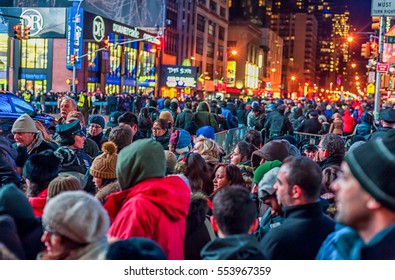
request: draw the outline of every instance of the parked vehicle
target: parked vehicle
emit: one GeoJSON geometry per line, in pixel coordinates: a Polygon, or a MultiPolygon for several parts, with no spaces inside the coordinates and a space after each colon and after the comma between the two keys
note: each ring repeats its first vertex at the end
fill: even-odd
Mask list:
{"type": "Polygon", "coordinates": [[[11,132],[12,127],[16,119],[20,116],[25,113],[29,114],[33,119],[41,122],[47,129],[50,135],[54,134],[57,121],[53,116],[43,113],[38,113],[32,105],[21,98],[10,92],[0,91],[0,135],[5,137],[14,142],[13,136],[11,132]]]}

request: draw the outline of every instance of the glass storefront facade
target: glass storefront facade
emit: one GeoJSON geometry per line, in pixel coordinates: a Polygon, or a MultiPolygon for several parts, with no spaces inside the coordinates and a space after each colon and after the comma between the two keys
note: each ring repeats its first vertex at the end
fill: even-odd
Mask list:
{"type": "Polygon", "coordinates": [[[45,92],[47,91],[47,81],[48,59],[48,39],[43,39],[35,38],[37,39],[22,40],[20,46],[20,63],[19,67],[20,71],[18,82],[18,89],[22,90],[28,90],[36,95],[42,91],[45,92]]]}

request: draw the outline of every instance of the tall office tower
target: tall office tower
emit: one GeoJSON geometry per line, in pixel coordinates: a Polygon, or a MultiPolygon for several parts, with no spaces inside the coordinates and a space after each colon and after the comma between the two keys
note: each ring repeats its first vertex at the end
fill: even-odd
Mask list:
{"type": "Polygon", "coordinates": [[[342,6],[338,4],[336,0],[279,0],[273,2],[273,14],[288,14],[291,12],[302,12],[314,15],[317,20],[318,36],[316,68],[317,74],[317,83],[322,87],[328,86],[333,81],[333,77],[331,77],[331,63],[333,63],[332,52],[333,38],[332,34],[333,28],[333,21],[334,14],[341,13],[342,6]]]}
{"type": "Polygon", "coordinates": [[[289,91],[292,87],[292,91],[299,91],[304,90],[306,94],[313,91],[316,84],[316,72],[317,36],[317,21],[314,15],[303,13],[280,13],[278,14],[273,14],[271,27],[282,37],[284,41],[283,56],[282,85],[284,89],[289,91]],[[291,79],[291,77],[295,77],[295,80],[291,79]],[[304,88],[306,84],[307,89],[304,88]]]}
{"type": "Polygon", "coordinates": [[[248,21],[259,27],[268,27],[270,23],[270,16],[271,18],[273,0],[247,0],[249,1],[241,0],[228,0],[229,12],[229,17],[230,21],[235,20],[241,20],[248,21]]]}
{"type": "Polygon", "coordinates": [[[330,47],[331,51],[330,76],[330,81],[336,81],[336,86],[348,86],[350,79],[348,71],[349,67],[350,57],[350,44],[348,40],[347,40],[350,34],[349,13],[347,10],[346,12],[334,15],[333,18],[332,39],[332,43],[330,47]]]}

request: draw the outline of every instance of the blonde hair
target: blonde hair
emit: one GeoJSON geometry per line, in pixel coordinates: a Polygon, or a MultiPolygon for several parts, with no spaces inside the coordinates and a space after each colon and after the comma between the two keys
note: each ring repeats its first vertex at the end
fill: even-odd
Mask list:
{"type": "Polygon", "coordinates": [[[200,136],[194,139],[196,140],[194,141],[195,145],[200,142],[201,142],[203,147],[201,151],[197,152],[204,158],[206,157],[204,156],[208,156],[216,158],[219,160],[221,155],[222,151],[219,145],[213,140],[209,138],[207,138],[203,136],[200,136]]]}

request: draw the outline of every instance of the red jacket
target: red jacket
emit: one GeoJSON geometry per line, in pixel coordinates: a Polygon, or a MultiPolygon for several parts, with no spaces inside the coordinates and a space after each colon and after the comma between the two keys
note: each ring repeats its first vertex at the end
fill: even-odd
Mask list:
{"type": "Polygon", "coordinates": [[[107,200],[104,206],[108,212],[112,223],[108,232],[108,236],[124,239],[132,237],[145,237],[156,241],[163,249],[168,259],[180,260],[184,259],[184,244],[186,229],[186,218],[188,214],[190,201],[190,189],[182,179],[178,176],[170,176],[162,178],[152,178],[142,181],[136,185],[129,189],[119,192],[110,195],[107,200]]]}
{"type": "Polygon", "coordinates": [[[40,193],[35,197],[28,197],[28,200],[31,205],[33,209],[34,215],[37,217],[42,217],[44,208],[47,200],[48,187],[45,190],[40,193]]]}
{"type": "Polygon", "coordinates": [[[351,116],[350,111],[346,110],[344,112],[344,116],[342,117],[343,123],[343,132],[345,133],[349,133],[353,132],[355,124],[355,119],[351,116]]]}

